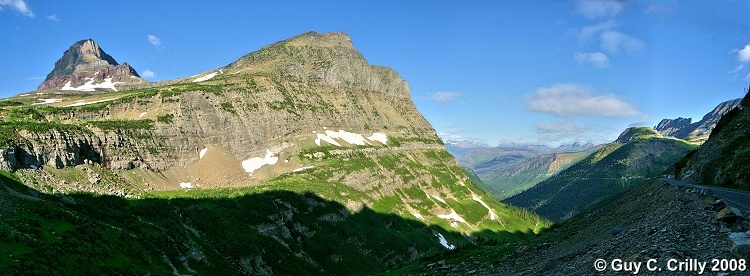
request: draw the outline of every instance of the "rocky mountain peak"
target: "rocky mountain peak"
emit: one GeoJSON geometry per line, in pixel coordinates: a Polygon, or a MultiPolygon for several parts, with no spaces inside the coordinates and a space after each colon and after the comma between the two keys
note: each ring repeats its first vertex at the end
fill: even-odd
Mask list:
{"type": "Polygon", "coordinates": [[[64,52],[62,57],[55,63],[55,67],[47,76],[45,81],[48,81],[57,77],[83,72],[95,70],[102,67],[119,65],[118,64],[115,59],[102,50],[98,44],[93,39],[85,39],[77,42],[70,46],[70,48],[64,52]]]}
{"type": "Polygon", "coordinates": [[[100,47],[98,43],[91,39],[85,39],[76,42],[72,45],[64,52],[62,57],[56,62],[54,68],[47,76],[45,80],[37,89],[38,91],[45,90],[95,91],[99,89],[103,89],[113,91],[117,90],[116,85],[130,85],[144,82],[135,70],[127,63],[120,64],[100,47]]]}
{"type": "Polygon", "coordinates": [[[687,118],[679,117],[675,119],[664,119],[657,124],[654,128],[661,134],[665,136],[678,138],[691,141],[702,142],[709,138],[711,132],[722,116],[734,108],[739,107],[740,105],[741,99],[733,99],[735,100],[726,101],[721,103],[710,112],[705,115],[700,121],[694,122],[693,123],[692,118],[687,118]]]}

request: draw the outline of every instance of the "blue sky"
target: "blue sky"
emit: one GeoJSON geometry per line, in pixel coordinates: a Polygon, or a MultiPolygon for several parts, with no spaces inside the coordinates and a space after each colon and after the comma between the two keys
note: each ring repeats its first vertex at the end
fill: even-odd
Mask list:
{"type": "Polygon", "coordinates": [[[120,63],[127,62],[149,81],[165,80],[189,76],[225,65],[268,44],[312,30],[320,32],[345,31],[370,63],[393,68],[408,82],[417,107],[444,139],[468,139],[493,144],[504,142],[542,143],[552,145],[577,141],[598,143],[611,141],[626,127],[634,125],[654,126],[661,118],[690,117],[698,119],[722,101],[742,97],[750,79],[750,1],[433,1],[269,1],[265,4],[254,1],[78,1],[0,0],[0,35],[3,47],[0,56],[0,98],[33,90],[53,68],[54,63],[71,44],[81,39],[92,38],[120,63]]]}

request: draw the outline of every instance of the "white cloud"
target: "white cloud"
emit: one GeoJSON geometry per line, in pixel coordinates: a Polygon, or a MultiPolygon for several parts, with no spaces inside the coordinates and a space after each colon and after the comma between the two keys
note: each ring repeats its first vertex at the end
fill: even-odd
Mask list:
{"type": "Polygon", "coordinates": [[[606,68],[610,67],[610,63],[609,59],[606,54],[599,52],[588,53],[584,53],[576,52],[573,57],[579,65],[587,63],[597,68],[606,68]]]}
{"type": "Polygon", "coordinates": [[[24,0],[0,0],[0,9],[1,11],[3,7],[9,7],[19,12],[23,15],[28,17],[33,18],[34,16],[33,12],[31,11],[24,0]]]}
{"type": "Polygon", "coordinates": [[[436,92],[431,95],[431,98],[436,101],[441,102],[448,102],[461,95],[460,93],[454,92],[436,92]]]}
{"type": "Polygon", "coordinates": [[[750,62],[750,44],[746,44],[743,49],[736,49],[737,53],[737,57],[738,61],[744,64],[750,62]]]}
{"type": "Polygon", "coordinates": [[[50,15],[46,17],[48,20],[55,21],[60,21],[56,14],[51,14],[53,15],[50,15]]]}
{"type": "Polygon", "coordinates": [[[141,76],[144,78],[152,78],[156,77],[156,73],[148,69],[146,69],[142,72],[141,76]]]}
{"type": "Polygon", "coordinates": [[[147,36],[149,43],[153,45],[153,46],[157,46],[157,47],[162,45],[161,41],[160,40],[157,36],[148,34],[147,36]]]}
{"type": "Polygon", "coordinates": [[[610,0],[578,0],[576,3],[576,12],[581,15],[591,20],[595,20],[605,18],[611,18],[616,16],[622,13],[626,4],[626,1],[610,0]]]}
{"type": "MultiPolygon", "coordinates": [[[[739,63],[733,70],[729,71],[730,74],[736,74],[743,70],[750,62],[750,44],[746,44],[743,48],[739,49],[733,49],[729,52],[734,56],[736,53],[736,58],[739,63]]],[[[742,80],[750,80],[750,73],[742,80]]]]}
{"type": "Polygon", "coordinates": [[[613,96],[599,95],[592,95],[592,91],[588,88],[577,84],[557,84],[553,86],[541,88],[530,94],[523,97],[529,110],[537,112],[550,113],[560,116],[575,115],[613,117],[630,117],[642,115],[642,113],[632,105],[620,100],[613,96]]]}
{"type": "Polygon", "coordinates": [[[750,73],[748,73],[748,75],[742,80],[746,81],[750,81],[750,73]]]}
{"type": "Polygon", "coordinates": [[[610,53],[617,53],[623,50],[627,52],[636,52],[642,50],[645,46],[644,42],[639,39],[617,31],[612,30],[608,30],[601,33],[600,38],[601,48],[606,51],[610,53]]]}

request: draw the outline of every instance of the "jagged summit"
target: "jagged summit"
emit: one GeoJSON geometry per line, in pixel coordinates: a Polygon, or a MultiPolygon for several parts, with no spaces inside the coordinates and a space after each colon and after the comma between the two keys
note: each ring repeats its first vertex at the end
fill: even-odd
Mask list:
{"type": "Polygon", "coordinates": [[[118,65],[114,58],[102,50],[98,44],[93,39],[85,39],[77,42],[70,46],[70,48],[64,52],[62,58],[57,61],[54,68],[47,76],[45,82],[54,78],[72,74],[96,70],[98,68],[109,66],[114,66],[118,65]]]}
{"type": "Polygon", "coordinates": [[[38,91],[47,90],[95,91],[102,89],[112,91],[116,91],[118,86],[135,84],[144,82],[135,70],[127,63],[119,64],[113,57],[108,54],[92,39],[86,39],[75,42],[69,49],[64,52],[62,57],[56,62],[54,68],[47,76],[45,80],[37,89],[38,91]]]}
{"type": "Polygon", "coordinates": [[[692,118],[687,118],[679,117],[675,119],[664,119],[658,123],[655,129],[664,136],[673,137],[695,142],[701,143],[708,139],[713,129],[724,114],[735,108],[740,106],[740,98],[723,102],[718,105],[718,106],[708,113],[699,121],[693,123],[692,118]]]}

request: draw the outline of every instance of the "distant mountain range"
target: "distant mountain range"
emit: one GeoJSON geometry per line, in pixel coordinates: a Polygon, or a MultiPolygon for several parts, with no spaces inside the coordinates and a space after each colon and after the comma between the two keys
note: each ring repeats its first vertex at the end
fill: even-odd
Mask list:
{"type": "Polygon", "coordinates": [[[498,146],[491,146],[466,140],[461,141],[446,141],[446,149],[457,158],[460,164],[474,171],[481,180],[483,187],[497,198],[503,199],[529,188],[571,165],[591,153],[599,147],[589,143],[584,144],[576,143],[554,147],[544,145],[515,143],[504,143],[498,146]]]}

